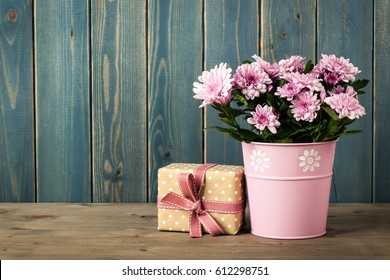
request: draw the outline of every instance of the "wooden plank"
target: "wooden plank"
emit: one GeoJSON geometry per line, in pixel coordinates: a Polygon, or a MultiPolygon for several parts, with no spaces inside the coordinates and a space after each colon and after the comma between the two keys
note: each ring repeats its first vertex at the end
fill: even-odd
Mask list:
{"type": "Polygon", "coordinates": [[[37,120],[37,175],[38,201],[91,202],[90,161],[89,70],[88,0],[70,1],[43,1],[34,1],[35,5],[36,88],[37,120]]]}
{"type": "Polygon", "coordinates": [[[191,239],[188,233],[174,232],[157,232],[157,213],[155,204],[63,204],[51,203],[29,204],[5,203],[0,206],[0,256],[1,260],[12,259],[172,259],[233,259],[296,259],[301,260],[318,259],[322,260],[357,259],[365,260],[390,258],[390,204],[331,204],[329,209],[327,233],[324,237],[301,240],[277,240],[258,237],[250,234],[247,227],[236,236],[211,236],[206,234],[201,238],[191,239]]]}
{"type": "Polygon", "coordinates": [[[366,89],[366,95],[360,97],[360,101],[366,109],[367,115],[352,125],[349,129],[359,129],[365,131],[361,134],[341,138],[337,145],[334,170],[334,177],[331,194],[331,201],[338,202],[371,202],[372,198],[372,113],[372,48],[373,36],[372,32],[373,28],[373,5],[372,1],[359,0],[360,1],[351,0],[343,1],[334,0],[330,1],[318,1],[318,44],[317,51],[319,60],[321,53],[332,54],[349,58],[352,63],[363,72],[356,77],[360,79],[369,79],[371,83],[366,89]]]}
{"type": "Polygon", "coordinates": [[[389,59],[390,47],[389,43],[390,37],[390,1],[380,0],[374,2],[374,71],[373,75],[374,83],[374,130],[373,128],[374,139],[374,202],[390,202],[390,190],[388,184],[390,181],[390,174],[388,161],[390,157],[390,149],[387,147],[390,140],[390,129],[387,121],[390,117],[389,109],[390,107],[390,100],[388,96],[390,89],[390,63],[389,59]]]}
{"type": "MultiPolygon", "coordinates": [[[[215,5],[215,1],[205,0],[205,69],[209,70],[218,64],[224,62],[229,64],[233,71],[245,60],[251,60],[252,55],[257,54],[259,50],[258,41],[258,1],[253,0],[249,1],[240,1],[230,0],[221,2],[221,5],[215,5]]],[[[241,143],[229,137],[214,130],[207,130],[205,133],[205,162],[210,162],[222,164],[243,165],[241,143]]],[[[222,125],[218,118],[217,113],[214,109],[210,108],[205,109],[206,120],[205,127],[218,125],[222,125]]],[[[201,105],[198,100],[197,105],[201,105]]]]}
{"type": "Polygon", "coordinates": [[[0,201],[14,201],[30,202],[35,200],[34,167],[34,140],[33,95],[32,62],[33,53],[32,44],[32,5],[30,0],[12,2],[0,1],[0,201]]]}
{"type": "Polygon", "coordinates": [[[92,80],[93,148],[93,202],[146,202],[147,196],[147,163],[147,147],[146,134],[147,130],[146,115],[147,102],[146,81],[146,55],[145,4],[143,0],[131,1],[112,1],[100,0],[91,2],[91,21],[92,80]]]}
{"type": "Polygon", "coordinates": [[[295,55],[300,55],[307,58],[307,60],[315,60],[316,28],[316,5],[315,1],[309,0],[295,0],[291,1],[275,0],[263,0],[261,8],[261,54],[264,59],[271,62],[280,60],[295,55]]]}
{"type": "Polygon", "coordinates": [[[186,1],[174,0],[166,1],[150,0],[148,7],[148,32],[149,36],[148,57],[149,76],[148,78],[149,134],[148,144],[149,148],[149,201],[156,201],[157,191],[157,169],[172,162],[189,162],[198,163],[202,162],[202,117],[196,101],[192,97],[192,84],[202,70],[202,0],[190,0],[186,1]]]}

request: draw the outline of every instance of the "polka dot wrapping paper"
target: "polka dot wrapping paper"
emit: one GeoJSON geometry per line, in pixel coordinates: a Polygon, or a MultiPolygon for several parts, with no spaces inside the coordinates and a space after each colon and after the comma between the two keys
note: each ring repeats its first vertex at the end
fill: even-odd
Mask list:
{"type": "MultiPolygon", "coordinates": [[[[220,165],[216,165],[206,170],[204,182],[204,186],[199,196],[202,201],[206,200],[231,203],[245,201],[245,186],[244,167],[240,166],[220,165]]],[[[193,174],[195,170],[201,164],[181,163],[174,163],[158,169],[158,198],[160,199],[170,192],[174,192],[175,194],[182,195],[179,185],[178,178],[181,173],[189,173],[193,174]]],[[[189,232],[190,211],[158,207],[158,230],[189,232]]],[[[223,230],[225,234],[236,234],[244,224],[245,210],[241,212],[232,214],[230,213],[217,213],[209,212],[210,214],[223,230]]],[[[203,232],[206,232],[203,227],[203,232]]]]}

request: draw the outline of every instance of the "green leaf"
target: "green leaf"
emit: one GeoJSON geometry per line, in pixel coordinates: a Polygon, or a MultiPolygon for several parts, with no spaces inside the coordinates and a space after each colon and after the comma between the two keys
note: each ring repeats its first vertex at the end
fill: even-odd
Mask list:
{"type": "Polygon", "coordinates": [[[326,127],[326,135],[336,135],[339,131],[340,129],[338,121],[336,121],[332,119],[331,119],[327,122],[326,127]]]}
{"type": "Polygon", "coordinates": [[[239,90],[234,90],[232,93],[234,97],[236,97],[238,101],[239,102],[245,105],[246,106],[248,106],[248,103],[244,96],[243,96],[239,90]]]}
{"type": "Polygon", "coordinates": [[[252,62],[248,60],[244,60],[241,64],[241,65],[244,64],[251,64],[252,62]]]}
{"type": "Polygon", "coordinates": [[[235,132],[238,134],[244,139],[252,141],[259,138],[259,135],[256,133],[250,130],[244,129],[239,129],[235,132]]]}
{"type": "Polygon", "coordinates": [[[278,87],[282,87],[287,81],[284,79],[279,80],[276,84],[277,89],[278,87]]]}
{"type": "Polygon", "coordinates": [[[224,110],[222,109],[222,105],[215,103],[211,105],[211,107],[220,112],[224,114],[224,110]]]}
{"type": "Polygon", "coordinates": [[[230,107],[229,109],[232,116],[236,117],[241,115],[246,114],[244,110],[238,109],[237,109],[230,107]]]}
{"type": "Polygon", "coordinates": [[[279,109],[281,111],[287,110],[289,108],[289,104],[285,101],[283,100],[281,105],[279,109]]]}
{"type": "Polygon", "coordinates": [[[219,119],[224,123],[233,127],[237,127],[235,123],[231,119],[222,117],[222,118],[219,119]]]}
{"type": "Polygon", "coordinates": [[[306,74],[310,72],[314,67],[314,65],[310,59],[306,64],[304,71],[304,74],[306,74]]]}
{"type": "Polygon", "coordinates": [[[223,112],[219,113],[218,116],[219,118],[223,118],[227,117],[225,113],[223,112]]]}
{"type": "Polygon", "coordinates": [[[357,80],[350,85],[354,88],[355,91],[359,91],[357,90],[364,88],[369,82],[369,80],[365,79],[361,80],[357,80]]]}
{"type": "Polygon", "coordinates": [[[344,117],[344,118],[340,120],[341,125],[346,126],[351,124],[357,119],[352,119],[352,120],[347,117],[344,117]]]}
{"type": "Polygon", "coordinates": [[[351,130],[349,131],[344,132],[340,135],[350,135],[357,134],[362,132],[362,130],[351,130]]]}
{"type": "Polygon", "coordinates": [[[324,141],[330,141],[335,140],[341,136],[351,135],[356,134],[362,132],[361,130],[350,130],[352,131],[348,131],[344,132],[331,136],[325,138],[324,141]]]}
{"type": "Polygon", "coordinates": [[[213,127],[208,127],[208,129],[213,128],[211,129],[215,129],[220,132],[224,133],[228,135],[234,139],[235,139],[241,142],[242,141],[244,140],[239,134],[238,135],[234,129],[227,128],[216,126],[211,126],[213,127]]]}
{"type": "Polygon", "coordinates": [[[284,139],[280,139],[275,142],[277,143],[293,143],[294,142],[293,139],[289,138],[282,138],[284,139]]]}
{"type": "Polygon", "coordinates": [[[267,96],[267,101],[268,105],[274,108],[278,108],[278,101],[277,97],[273,94],[272,93],[268,93],[267,96]]]}
{"type": "Polygon", "coordinates": [[[339,121],[339,118],[335,111],[329,107],[323,107],[323,109],[332,119],[337,121],[338,119],[339,121]]]}

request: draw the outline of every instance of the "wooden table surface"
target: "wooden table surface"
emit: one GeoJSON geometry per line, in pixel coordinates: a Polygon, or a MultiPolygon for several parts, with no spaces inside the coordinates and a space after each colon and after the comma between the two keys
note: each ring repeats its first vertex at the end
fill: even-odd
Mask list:
{"type": "Polygon", "coordinates": [[[40,203],[36,204],[24,203],[0,203],[0,259],[145,259],[308,259],[390,259],[390,204],[330,204],[327,233],[324,237],[302,240],[276,240],[252,236],[246,228],[236,236],[211,236],[206,234],[201,238],[194,239],[189,237],[188,233],[168,232],[157,231],[157,212],[155,204],[76,204],[40,203]]]}

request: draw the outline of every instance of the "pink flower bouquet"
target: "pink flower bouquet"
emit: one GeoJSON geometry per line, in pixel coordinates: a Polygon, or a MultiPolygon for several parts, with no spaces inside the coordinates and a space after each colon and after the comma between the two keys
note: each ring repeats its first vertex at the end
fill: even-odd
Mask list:
{"type": "Polygon", "coordinates": [[[240,141],[250,142],[289,143],[302,143],[332,141],[343,135],[360,132],[356,130],[347,131],[346,127],[365,114],[365,110],[358,100],[358,96],[364,93],[363,88],[368,84],[368,80],[355,80],[355,76],[361,71],[343,57],[323,54],[318,64],[314,65],[311,61],[305,62],[305,58],[297,55],[278,62],[270,63],[255,55],[253,57],[255,61],[246,61],[236,69],[235,74],[227,65],[222,63],[209,71],[204,71],[193,84],[194,98],[202,100],[200,107],[210,105],[219,112],[219,119],[229,127],[213,126],[218,130],[240,141]],[[244,125],[237,121],[238,116],[245,120],[244,125]]]}

